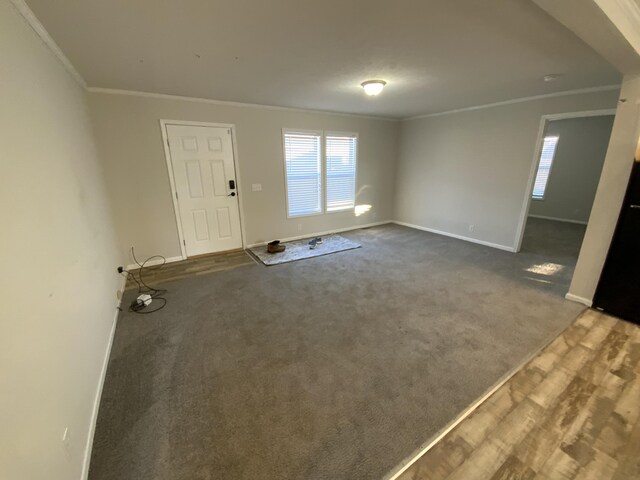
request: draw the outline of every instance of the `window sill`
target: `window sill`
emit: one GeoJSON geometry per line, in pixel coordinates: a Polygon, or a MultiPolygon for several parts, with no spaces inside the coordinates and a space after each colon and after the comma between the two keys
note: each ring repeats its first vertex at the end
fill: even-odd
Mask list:
{"type": "Polygon", "coordinates": [[[287,219],[292,219],[308,217],[323,215],[325,213],[323,212],[319,212],[315,213],[299,214],[293,215],[287,214],[287,219]]]}
{"type": "Polygon", "coordinates": [[[341,213],[345,212],[354,211],[355,209],[355,207],[348,207],[344,208],[331,210],[327,210],[326,213],[328,214],[337,213],[341,213]]]}

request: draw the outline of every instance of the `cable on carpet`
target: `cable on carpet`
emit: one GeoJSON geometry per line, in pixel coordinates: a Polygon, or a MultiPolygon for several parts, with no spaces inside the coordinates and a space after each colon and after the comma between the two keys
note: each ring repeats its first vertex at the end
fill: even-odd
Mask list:
{"type": "Polygon", "coordinates": [[[131,255],[139,269],[135,272],[123,269],[121,274],[130,278],[138,285],[138,294],[129,307],[129,311],[138,314],[148,314],[156,312],[160,310],[166,306],[167,300],[163,295],[167,293],[167,289],[159,289],[148,285],[144,280],[143,275],[146,269],[147,271],[161,269],[166,263],[166,258],[161,255],[153,255],[140,263],[136,257],[134,247],[131,247],[131,255]],[[147,309],[147,304],[138,300],[138,297],[143,294],[148,294],[152,300],[160,302],[158,307],[151,309],[147,309]],[[161,259],[161,263],[148,266],[147,263],[155,259],[161,259]]]}

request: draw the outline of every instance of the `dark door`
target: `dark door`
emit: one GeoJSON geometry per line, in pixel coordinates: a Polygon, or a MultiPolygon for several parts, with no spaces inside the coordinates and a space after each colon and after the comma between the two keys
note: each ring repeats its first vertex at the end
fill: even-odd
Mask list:
{"type": "Polygon", "coordinates": [[[640,161],[635,161],[633,167],[628,187],[617,225],[594,299],[594,306],[603,310],[613,315],[640,324],[640,161]]]}

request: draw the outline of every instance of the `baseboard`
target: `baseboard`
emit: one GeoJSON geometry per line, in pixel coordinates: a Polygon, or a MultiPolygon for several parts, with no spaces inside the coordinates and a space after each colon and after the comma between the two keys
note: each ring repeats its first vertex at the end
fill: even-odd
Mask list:
{"type": "MultiPolygon", "coordinates": [[[[334,229],[325,231],[309,233],[302,235],[292,237],[282,238],[277,238],[282,242],[288,242],[312,237],[317,236],[324,236],[332,234],[339,233],[377,226],[395,222],[388,220],[384,221],[352,226],[338,229],[334,229]]],[[[268,241],[252,244],[248,244],[246,247],[247,249],[266,245],[268,241]]]]}
{"type": "Polygon", "coordinates": [[[572,301],[586,305],[587,307],[591,307],[592,305],[592,300],[569,293],[568,292],[565,296],[566,299],[572,301]]]}
{"type": "Polygon", "coordinates": [[[126,276],[122,276],[120,291],[122,293],[118,302],[113,320],[108,343],[105,353],[101,370],[98,387],[94,401],[85,451],[81,478],[84,480],[88,479],[91,456],[101,398],[111,351],[115,335],[118,317],[120,310],[123,296],[127,279],[126,276]]]}
{"type": "MultiPolygon", "coordinates": [[[[165,263],[171,263],[184,260],[183,256],[176,256],[172,257],[167,257],[165,263]]],[[[163,259],[158,259],[156,260],[152,260],[147,262],[144,266],[153,266],[158,265],[163,263],[163,259]]],[[[125,266],[126,270],[136,270],[141,267],[136,263],[125,266]]]]}
{"type": "Polygon", "coordinates": [[[587,225],[588,222],[584,221],[575,220],[555,217],[537,215],[529,214],[528,217],[540,219],[556,221],[568,223],[578,224],[583,225],[587,225]]]}
{"type": "Polygon", "coordinates": [[[407,227],[429,232],[462,240],[498,249],[510,252],[515,252],[515,249],[511,246],[507,246],[495,243],[485,241],[473,238],[455,234],[430,228],[418,225],[405,222],[397,221],[393,221],[392,223],[407,227]]]}

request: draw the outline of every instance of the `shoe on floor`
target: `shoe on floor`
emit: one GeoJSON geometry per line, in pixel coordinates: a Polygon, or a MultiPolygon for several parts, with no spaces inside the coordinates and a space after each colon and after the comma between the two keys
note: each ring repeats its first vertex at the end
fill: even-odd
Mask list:
{"type": "Polygon", "coordinates": [[[318,245],[323,243],[322,237],[316,237],[316,242],[318,245]]]}
{"type": "Polygon", "coordinates": [[[309,241],[309,248],[311,249],[315,249],[317,244],[317,239],[315,238],[309,241]]]}
{"type": "Polygon", "coordinates": [[[273,241],[268,243],[267,246],[267,252],[272,254],[277,253],[283,252],[286,248],[286,246],[285,245],[281,245],[279,240],[275,240],[273,241]]]}

